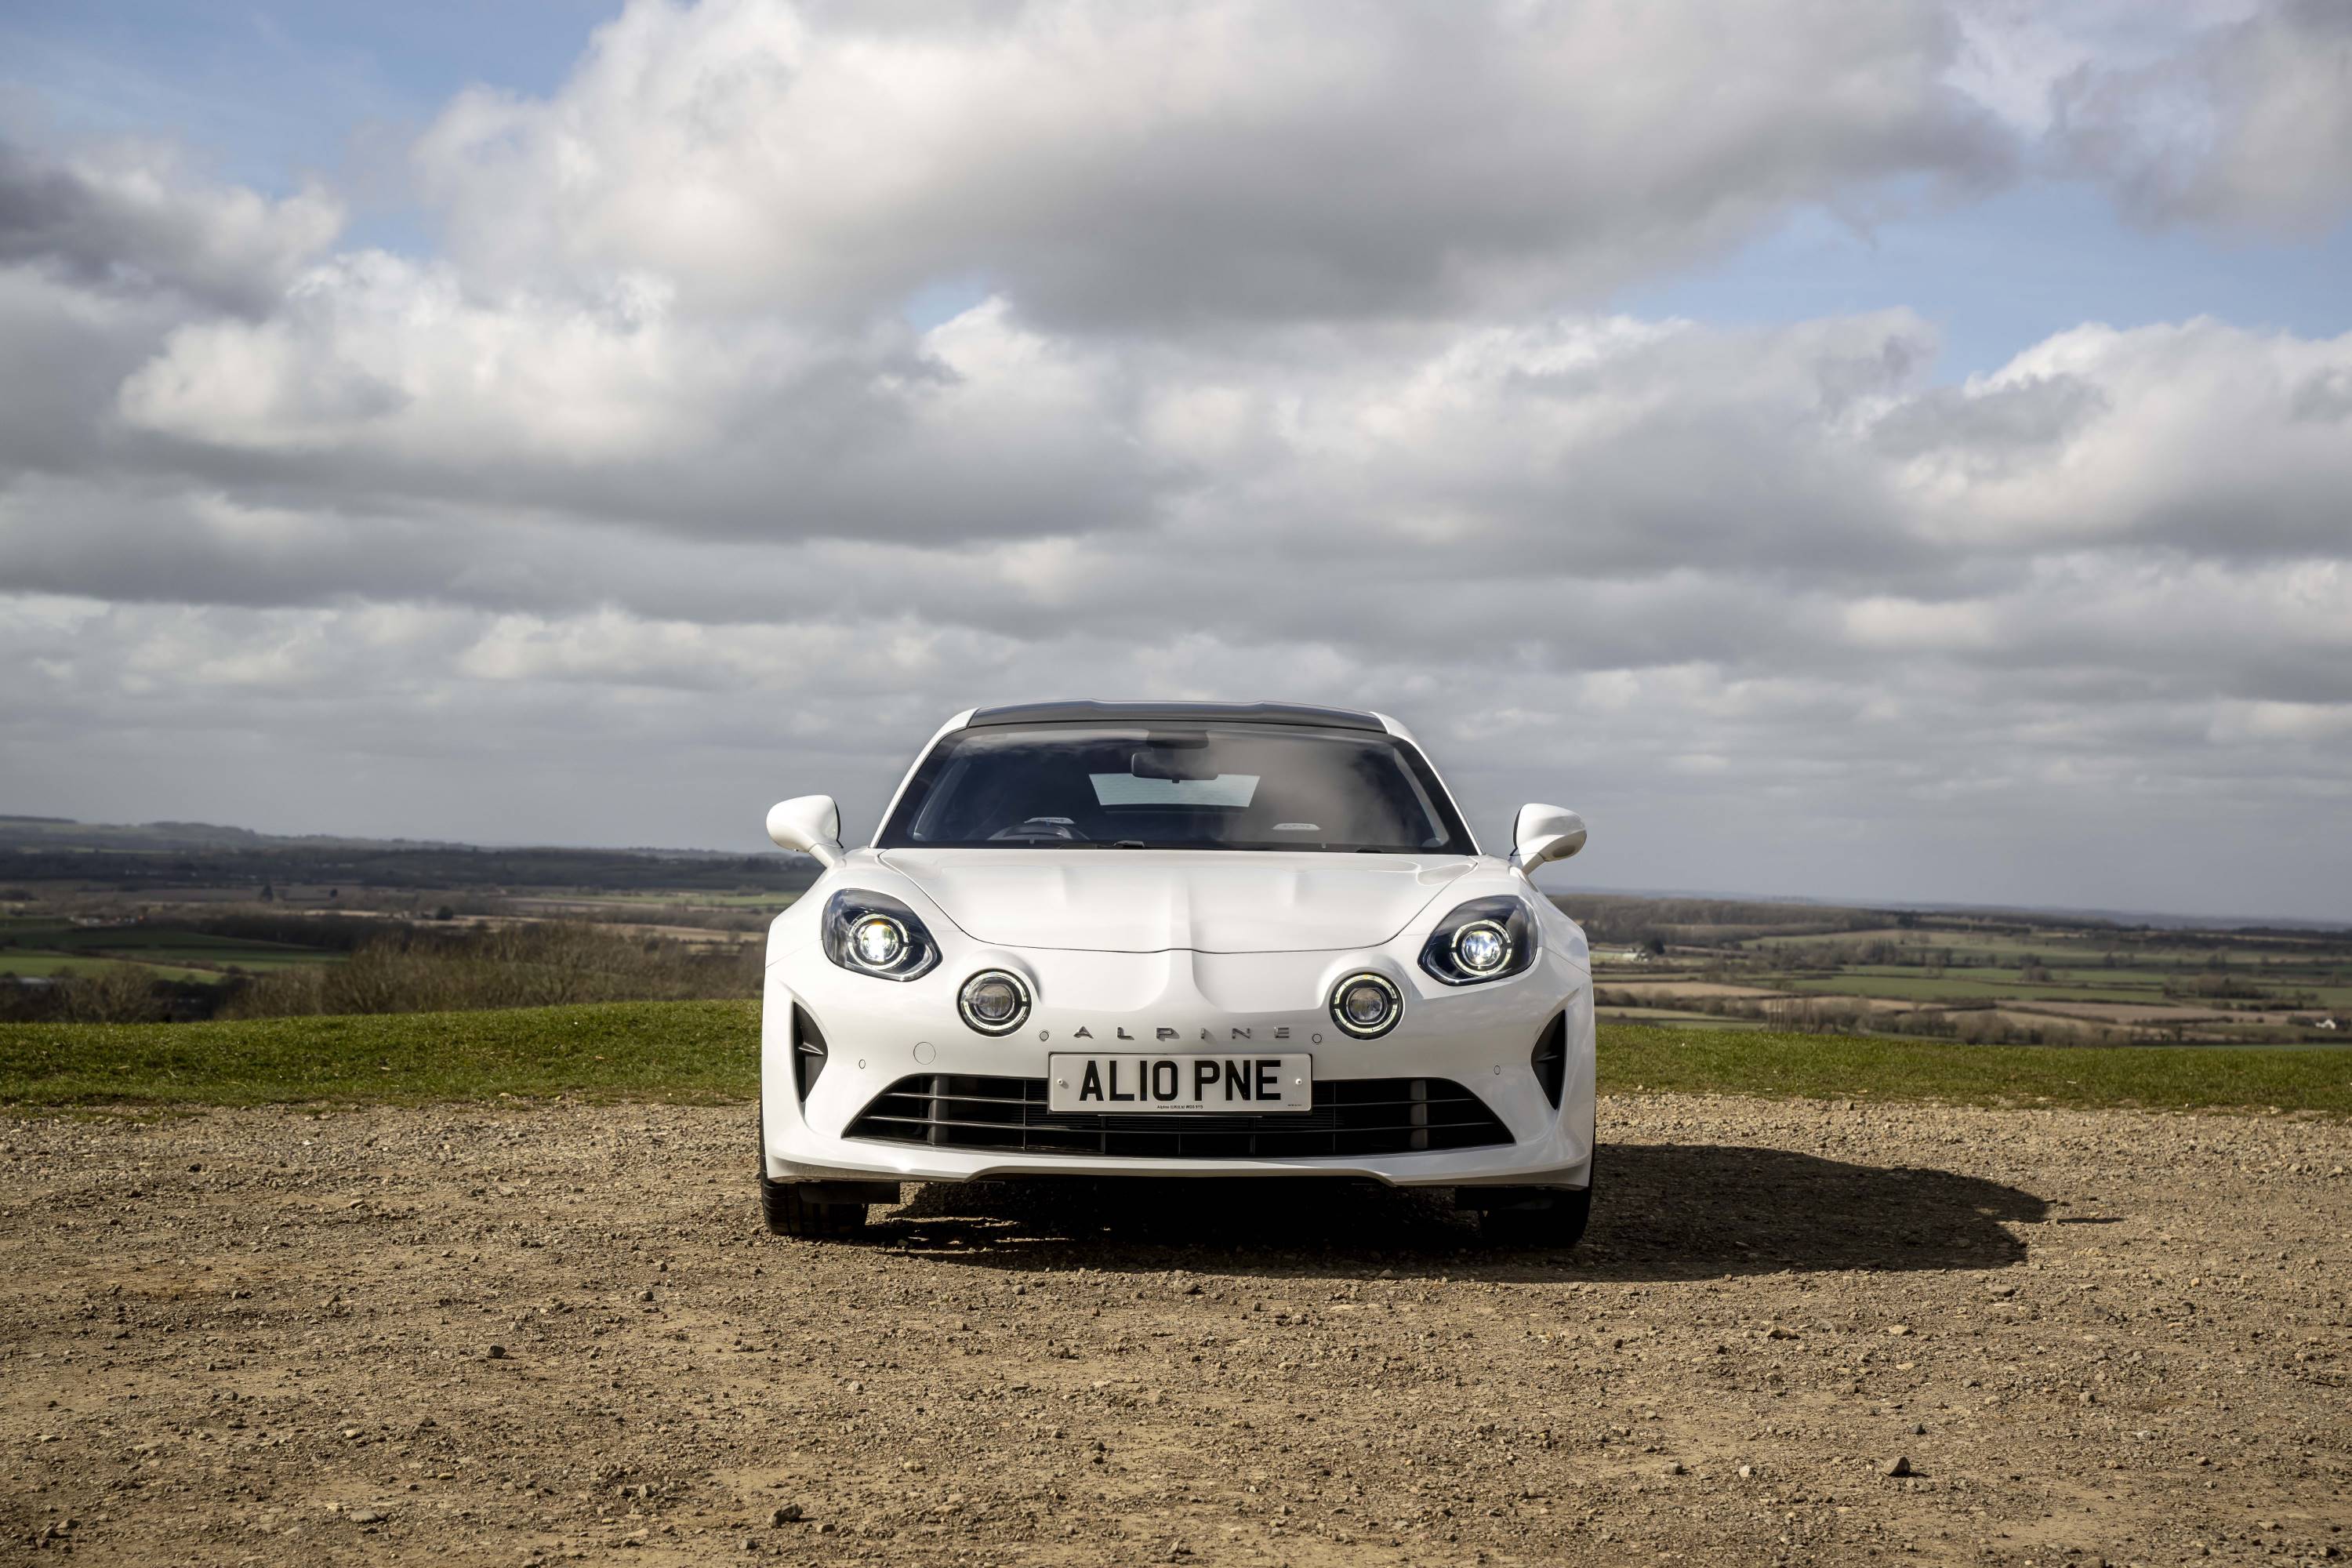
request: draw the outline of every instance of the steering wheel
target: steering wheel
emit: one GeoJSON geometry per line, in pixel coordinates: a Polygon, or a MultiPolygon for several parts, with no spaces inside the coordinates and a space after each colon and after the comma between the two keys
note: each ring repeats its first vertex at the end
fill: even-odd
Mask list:
{"type": "Polygon", "coordinates": [[[1090,841],[1087,835],[1078,829],[1070,818],[1056,816],[1031,816],[1019,824],[1003,827],[990,835],[990,841],[1090,841]]]}

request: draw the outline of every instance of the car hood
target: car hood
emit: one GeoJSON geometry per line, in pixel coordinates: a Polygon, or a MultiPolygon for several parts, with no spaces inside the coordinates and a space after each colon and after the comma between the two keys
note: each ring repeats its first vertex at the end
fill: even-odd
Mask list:
{"type": "Polygon", "coordinates": [[[881,862],[915,881],[959,928],[982,942],[1003,946],[1132,952],[1181,949],[1211,952],[1312,951],[1379,945],[1397,935],[1432,900],[1476,864],[1469,858],[1215,851],[893,848],[881,853],[881,862]]]}

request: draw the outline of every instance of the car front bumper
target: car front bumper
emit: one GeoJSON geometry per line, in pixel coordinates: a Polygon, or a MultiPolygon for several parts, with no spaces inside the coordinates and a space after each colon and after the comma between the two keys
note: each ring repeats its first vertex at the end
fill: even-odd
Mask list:
{"type": "Polygon", "coordinates": [[[1351,1176],[1401,1185],[1585,1185],[1590,1179],[1594,1122],[1594,1027],[1589,976],[1581,966],[1549,952],[1525,974],[1481,985],[1447,988],[1421,973],[1404,946],[1328,953],[1210,954],[1180,950],[1144,953],[996,948],[960,955],[918,981],[900,984],[841,971],[813,946],[775,957],[768,968],[763,1003],[761,1116],[764,1171],[772,1180],[961,1181],[1029,1176],[1351,1176]],[[1066,1052],[1309,1054],[1318,1086],[1363,1079],[1435,1079],[1467,1089],[1499,1121],[1508,1139],[1474,1147],[1298,1156],[1171,1157],[950,1146],[846,1134],[860,1114],[905,1081],[934,1076],[1045,1080],[1050,1055],[1066,1052]],[[1012,967],[1030,979],[1036,1006],[1022,1028],[1007,1037],[982,1037],[955,1014],[955,988],[981,967],[1012,967]],[[1336,1028],[1322,1005],[1339,976],[1366,967],[1386,973],[1405,994],[1405,1016],[1387,1036],[1360,1041],[1336,1028]],[[803,1103],[794,1074],[794,1018],[812,1019],[825,1042],[825,1061],[803,1103]],[[1532,1061],[1537,1042],[1555,1017],[1564,1017],[1560,1103],[1553,1105],[1532,1061]]]}

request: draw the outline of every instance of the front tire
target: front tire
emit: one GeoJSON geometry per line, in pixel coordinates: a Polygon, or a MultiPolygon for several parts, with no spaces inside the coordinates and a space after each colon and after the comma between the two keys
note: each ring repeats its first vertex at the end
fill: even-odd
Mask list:
{"type": "Polygon", "coordinates": [[[775,1235],[808,1238],[838,1237],[856,1234],[866,1226],[869,1207],[862,1202],[818,1201],[809,1196],[804,1184],[774,1181],[765,1173],[764,1113],[759,1119],[761,1158],[759,1183],[762,1215],[767,1230],[775,1235]]]}
{"type": "Polygon", "coordinates": [[[760,1179],[761,1207],[766,1228],[775,1235],[809,1238],[837,1237],[854,1235],[866,1227],[869,1211],[866,1204],[815,1201],[804,1195],[802,1184],[775,1181],[762,1174],[760,1179]]]}

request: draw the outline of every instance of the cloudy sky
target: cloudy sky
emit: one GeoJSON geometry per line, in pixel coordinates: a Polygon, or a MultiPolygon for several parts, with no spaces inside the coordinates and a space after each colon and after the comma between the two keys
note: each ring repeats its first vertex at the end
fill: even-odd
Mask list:
{"type": "Polygon", "coordinates": [[[0,811],[491,840],[751,847],[774,796],[835,792],[856,833],[937,721],[970,703],[1079,695],[1285,698],[1381,708],[1416,726],[1492,841],[1525,798],[1580,806],[1594,837],[1558,883],[2352,919],[2352,15],[2345,0],[1530,0],[1289,4],[853,0],[401,5],[108,0],[0,15],[0,811]]]}

